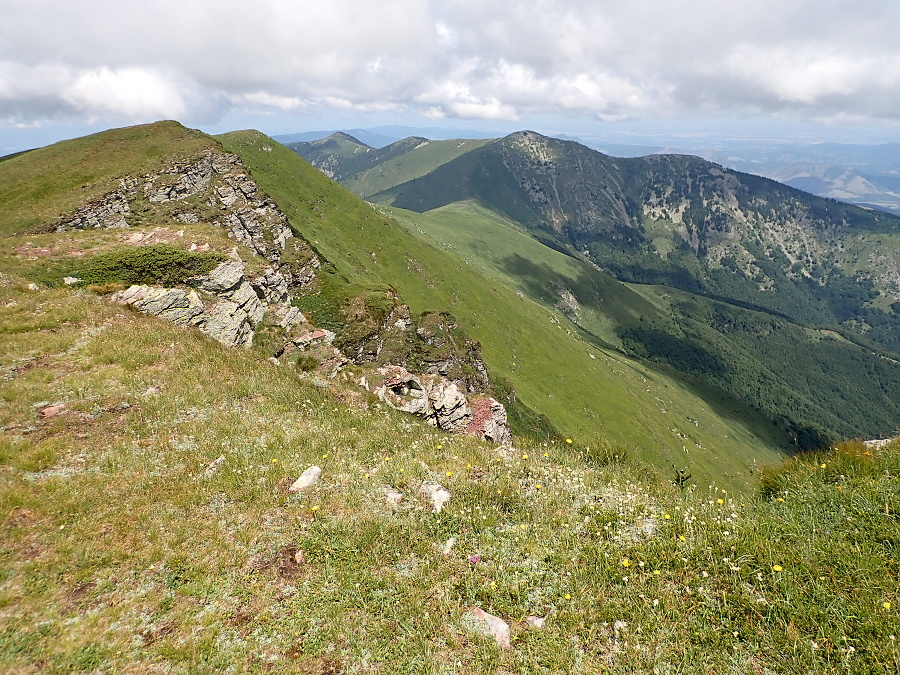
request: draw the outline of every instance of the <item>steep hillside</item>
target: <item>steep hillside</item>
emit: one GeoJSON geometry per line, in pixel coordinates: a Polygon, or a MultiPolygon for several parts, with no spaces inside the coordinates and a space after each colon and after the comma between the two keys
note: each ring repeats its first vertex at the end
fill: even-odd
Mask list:
{"type": "Polygon", "coordinates": [[[828,330],[806,328],[785,318],[665,287],[641,285],[624,286],[590,264],[551,249],[515,228],[514,224],[470,202],[461,202],[420,214],[391,210],[409,231],[458,256],[485,275],[498,280],[544,306],[558,311],[586,332],[581,337],[663,364],[667,364],[737,396],[775,419],[787,415],[795,434],[806,437],[805,443],[815,442],[816,429],[825,429],[835,435],[872,437],[893,433],[900,415],[900,368],[894,360],[878,356],[828,330]]]}
{"type": "MultiPolygon", "coordinates": [[[[445,163],[429,173],[373,197],[421,213],[422,217],[402,216],[410,232],[463,257],[485,274],[568,316],[595,339],[631,354],[673,367],[727,391],[772,417],[785,416],[797,436],[815,444],[825,437],[875,437],[895,432],[900,416],[900,376],[895,351],[898,338],[896,306],[891,306],[894,263],[890,252],[899,234],[891,230],[896,218],[806,196],[765,179],[731,172],[692,156],[657,156],[632,160],[613,159],[580,145],[523,132],[482,146],[445,163]],[[597,269],[597,261],[617,278],[643,284],[627,292],[597,269]]],[[[368,172],[392,170],[387,164],[377,164],[368,172]]]]}
{"type": "Polygon", "coordinates": [[[900,299],[900,218],[808,195],[766,179],[730,171],[695,157],[668,155],[626,159],[612,158],[577,144],[522,131],[482,147],[445,164],[429,174],[374,196],[374,200],[421,212],[471,198],[529,228],[542,241],[586,256],[621,280],[665,285],[754,305],[785,314],[798,322],[842,325],[897,352],[900,347],[900,320],[891,305],[900,299]]]}
{"type": "MultiPolygon", "coordinates": [[[[447,307],[470,335],[480,342],[484,359],[494,377],[512,383],[519,399],[532,410],[547,417],[560,431],[604,452],[629,451],[669,473],[673,463],[693,469],[719,482],[752,483],[753,468],[771,462],[791,447],[784,429],[719,389],[712,391],[690,380],[580,339],[578,330],[559,310],[549,311],[501,283],[479,273],[451,253],[426,243],[359,200],[348,199],[348,193],[290,152],[274,147],[268,152],[265,139],[256,132],[238,132],[221,137],[226,148],[241,155],[262,187],[283,205],[293,225],[340,274],[354,283],[390,283],[415,313],[447,307]]],[[[617,291],[637,297],[615,281],[609,280],[617,291]]]]}

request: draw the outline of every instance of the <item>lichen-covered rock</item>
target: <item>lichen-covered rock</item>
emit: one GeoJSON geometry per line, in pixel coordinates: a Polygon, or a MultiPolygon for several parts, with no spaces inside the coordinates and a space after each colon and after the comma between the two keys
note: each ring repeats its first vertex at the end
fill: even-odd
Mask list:
{"type": "Polygon", "coordinates": [[[509,443],[510,435],[504,406],[494,399],[483,396],[469,397],[457,383],[437,375],[415,375],[402,366],[390,365],[377,369],[358,380],[359,384],[396,409],[414,414],[443,430],[474,435],[502,444],[509,443]]]}
{"type": "Polygon", "coordinates": [[[127,289],[114,293],[110,299],[115,303],[132,306],[143,313],[160,317],[182,326],[191,324],[204,313],[204,306],[195,292],[176,288],[170,288],[152,287],[144,285],[133,285],[127,289]]]}
{"type": "Polygon", "coordinates": [[[253,329],[248,315],[237,303],[224,299],[217,302],[212,309],[202,315],[200,320],[194,322],[202,332],[226,346],[248,347],[252,344],[253,336],[253,329]]]}

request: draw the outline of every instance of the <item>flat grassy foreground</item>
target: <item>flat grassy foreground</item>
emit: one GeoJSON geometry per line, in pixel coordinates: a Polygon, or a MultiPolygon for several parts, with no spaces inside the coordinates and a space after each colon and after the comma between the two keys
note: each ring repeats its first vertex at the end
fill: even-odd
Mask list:
{"type": "Polygon", "coordinates": [[[589,449],[577,443],[520,445],[506,453],[474,439],[448,436],[377,404],[346,384],[318,382],[271,363],[255,351],[226,350],[200,334],[108,305],[90,293],[59,289],[30,291],[24,281],[3,275],[0,288],[0,671],[11,673],[771,673],[894,673],[900,670],[897,563],[900,456],[898,444],[874,450],[852,443],[829,455],[797,459],[766,475],[756,496],[737,497],[705,484],[681,491],[630,464],[617,464],[615,448],[589,449]],[[466,613],[476,605],[511,624],[511,650],[474,631],[466,613]],[[297,495],[285,487],[312,463],[323,467],[322,480],[297,495]],[[438,482],[452,493],[439,514],[419,489],[424,481],[438,482]],[[527,628],[529,615],[547,619],[543,629],[527,628]],[[385,499],[389,487],[404,494],[398,505],[385,499]]]}

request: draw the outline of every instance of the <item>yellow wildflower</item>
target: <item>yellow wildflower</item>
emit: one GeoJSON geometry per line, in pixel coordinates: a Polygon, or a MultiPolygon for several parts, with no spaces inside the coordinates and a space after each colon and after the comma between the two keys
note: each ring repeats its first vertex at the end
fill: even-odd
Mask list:
{"type": "Polygon", "coordinates": [[[773,571],[778,572],[783,571],[783,567],[777,564],[776,564],[772,566],[773,571]]]}

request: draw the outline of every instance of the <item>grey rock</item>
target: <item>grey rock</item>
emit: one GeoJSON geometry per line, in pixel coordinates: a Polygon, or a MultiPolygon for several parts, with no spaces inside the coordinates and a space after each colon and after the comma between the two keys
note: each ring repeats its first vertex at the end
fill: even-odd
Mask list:
{"type": "Polygon", "coordinates": [[[320,467],[314,465],[307,468],[301,475],[288,489],[289,492],[299,492],[317,482],[321,475],[322,471],[320,467]]]}
{"type": "Polygon", "coordinates": [[[207,275],[195,277],[188,280],[189,284],[201,290],[213,293],[220,293],[234,289],[242,282],[245,268],[243,262],[231,261],[227,261],[220,264],[216,267],[207,275]]]}
{"type": "Polygon", "coordinates": [[[263,320],[266,311],[266,307],[260,300],[252,286],[246,282],[242,282],[240,286],[229,294],[228,298],[240,306],[246,313],[251,324],[255,327],[263,320]]]}
{"type": "Polygon", "coordinates": [[[63,278],[63,282],[67,285],[73,285],[81,282],[83,280],[82,279],[75,277],[70,276],[66,276],[63,278]]]}
{"type": "Polygon", "coordinates": [[[143,313],[163,318],[179,325],[187,325],[192,322],[203,313],[203,305],[195,292],[174,288],[167,288],[151,287],[143,285],[133,285],[127,289],[113,294],[111,300],[117,304],[131,305],[143,313]]]}
{"type": "Polygon", "coordinates": [[[223,299],[218,302],[208,313],[204,315],[203,320],[196,323],[202,332],[226,346],[248,347],[252,344],[253,332],[247,313],[236,303],[223,299]]]}

